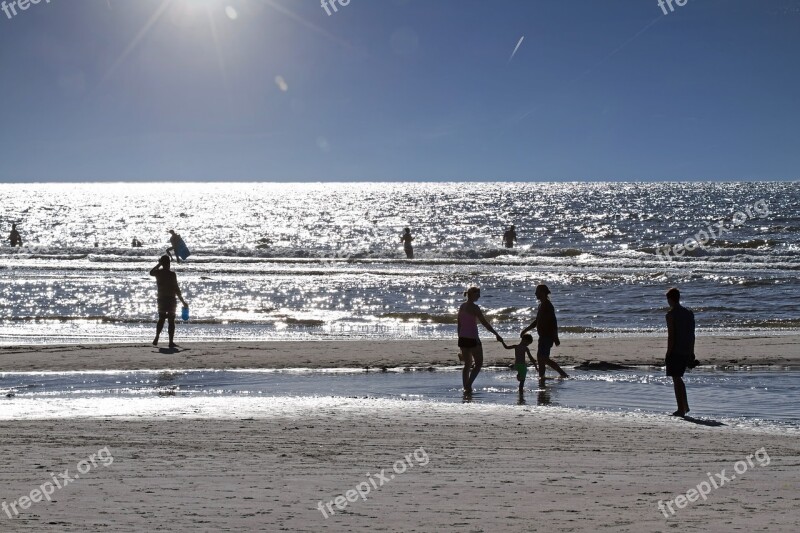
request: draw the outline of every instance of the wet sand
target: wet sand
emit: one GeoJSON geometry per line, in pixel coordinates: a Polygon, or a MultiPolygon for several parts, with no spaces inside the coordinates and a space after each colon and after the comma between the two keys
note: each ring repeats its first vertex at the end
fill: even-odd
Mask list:
{"type": "MultiPolygon", "coordinates": [[[[436,366],[458,365],[457,348],[452,341],[386,341],[230,342],[198,343],[179,340],[180,349],[155,348],[148,344],[17,346],[0,347],[0,371],[77,370],[137,369],[256,368],[304,368],[436,366]]],[[[699,336],[696,348],[697,357],[703,365],[800,365],[800,335],[770,336],[764,335],[738,336],[699,336]]],[[[659,337],[584,338],[565,337],[560,347],[554,347],[551,357],[562,365],[574,365],[588,361],[599,361],[631,365],[663,365],[667,339],[659,337]]],[[[484,339],[485,365],[506,365],[513,360],[513,355],[492,339],[484,339]]],[[[510,336],[507,342],[515,342],[510,336]]]]}
{"type": "Polygon", "coordinates": [[[107,467],[99,465],[53,495],[54,501],[36,503],[14,520],[0,514],[2,531],[452,531],[456,532],[539,531],[796,531],[800,524],[800,483],[796,473],[800,442],[796,436],[701,424],[664,416],[602,414],[551,408],[461,404],[451,405],[342,399],[338,404],[296,412],[237,419],[0,421],[0,499],[11,503],[51,478],[49,472],[76,472],[76,463],[107,446],[115,461],[107,467]],[[701,499],[665,517],[656,502],[671,500],[708,479],[707,473],[733,475],[735,464],[763,447],[770,464],[754,459],[751,468],[701,499]],[[362,499],[347,503],[345,494],[371,478],[377,482],[362,499]],[[334,515],[325,518],[318,508],[333,500],[334,515]],[[401,474],[392,470],[397,460],[414,465],[401,474]],[[341,495],[347,508],[338,510],[334,499],[341,495]]]}

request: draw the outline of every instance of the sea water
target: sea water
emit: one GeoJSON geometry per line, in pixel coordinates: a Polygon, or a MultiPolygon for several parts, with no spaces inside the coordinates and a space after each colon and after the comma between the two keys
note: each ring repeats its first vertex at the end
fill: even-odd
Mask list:
{"type": "Polygon", "coordinates": [[[665,289],[675,284],[683,290],[685,304],[696,312],[699,332],[797,332],[800,322],[800,183],[780,183],[414,183],[278,184],[274,183],[12,184],[0,188],[0,225],[6,232],[16,221],[26,245],[21,249],[0,246],[0,344],[137,341],[152,338],[156,309],[155,281],[147,274],[169,245],[169,228],[178,231],[194,253],[187,262],[174,265],[183,294],[192,307],[192,322],[179,325],[178,338],[197,340],[245,340],[359,338],[453,338],[456,310],[468,285],[482,286],[481,305],[499,330],[515,332],[532,319],[536,302],[532,290],[537,283],[549,283],[563,335],[643,335],[664,333],[665,289]],[[669,261],[657,257],[657,247],[682,243],[719,223],[729,230],[669,261]],[[399,234],[408,226],[414,235],[415,260],[406,260],[399,234]],[[515,224],[520,241],[515,249],[504,249],[501,236],[509,224],[515,224]],[[129,246],[134,236],[145,243],[141,249],[129,246]]]}

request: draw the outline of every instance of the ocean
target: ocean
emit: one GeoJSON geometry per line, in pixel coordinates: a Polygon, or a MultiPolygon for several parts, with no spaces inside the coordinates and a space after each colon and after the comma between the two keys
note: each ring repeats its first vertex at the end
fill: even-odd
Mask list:
{"type": "Polygon", "coordinates": [[[666,288],[679,286],[685,304],[695,311],[700,332],[796,333],[800,325],[800,186],[799,182],[691,183],[344,183],[322,184],[245,183],[3,184],[0,224],[5,236],[16,221],[25,246],[11,249],[6,238],[0,248],[0,344],[41,343],[125,342],[151,340],[156,316],[155,283],[148,273],[169,245],[167,229],[176,229],[193,253],[187,262],[173,267],[192,312],[190,322],[179,325],[178,340],[387,339],[454,338],[455,314],[466,286],[482,287],[481,305],[501,333],[513,334],[532,319],[536,304],[533,292],[536,283],[548,283],[564,336],[663,335],[666,288]],[[407,261],[399,238],[404,226],[412,229],[415,259],[407,261]],[[509,224],[515,224],[519,242],[513,250],[503,247],[502,236],[509,224]],[[135,236],[144,247],[130,247],[135,236]]]}

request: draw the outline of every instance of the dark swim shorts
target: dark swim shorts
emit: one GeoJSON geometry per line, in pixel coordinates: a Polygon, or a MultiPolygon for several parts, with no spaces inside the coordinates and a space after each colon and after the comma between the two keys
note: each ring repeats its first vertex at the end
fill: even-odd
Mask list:
{"type": "Polygon", "coordinates": [[[666,375],[670,377],[683,377],[689,362],[692,357],[691,355],[671,355],[665,359],[666,369],[666,375]]]}
{"type": "Polygon", "coordinates": [[[549,337],[538,337],[537,357],[541,357],[549,359],[551,350],[554,344],[554,340],[549,337]]]}
{"type": "Polygon", "coordinates": [[[169,298],[158,298],[158,313],[176,314],[177,301],[176,298],[173,297],[169,298]]]}

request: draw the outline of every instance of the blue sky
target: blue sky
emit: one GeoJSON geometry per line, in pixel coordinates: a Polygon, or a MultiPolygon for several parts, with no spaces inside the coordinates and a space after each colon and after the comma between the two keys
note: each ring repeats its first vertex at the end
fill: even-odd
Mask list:
{"type": "Polygon", "coordinates": [[[330,15],[315,0],[61,0],[43,1],[9,18],[0,11],[0,181],[243,180],[275,181],[424,180],[613,180],[797,179],[800,166],[800,2],[796,0],[692,0],[665,16],[655,0],[353,0],[330,15]]]}

